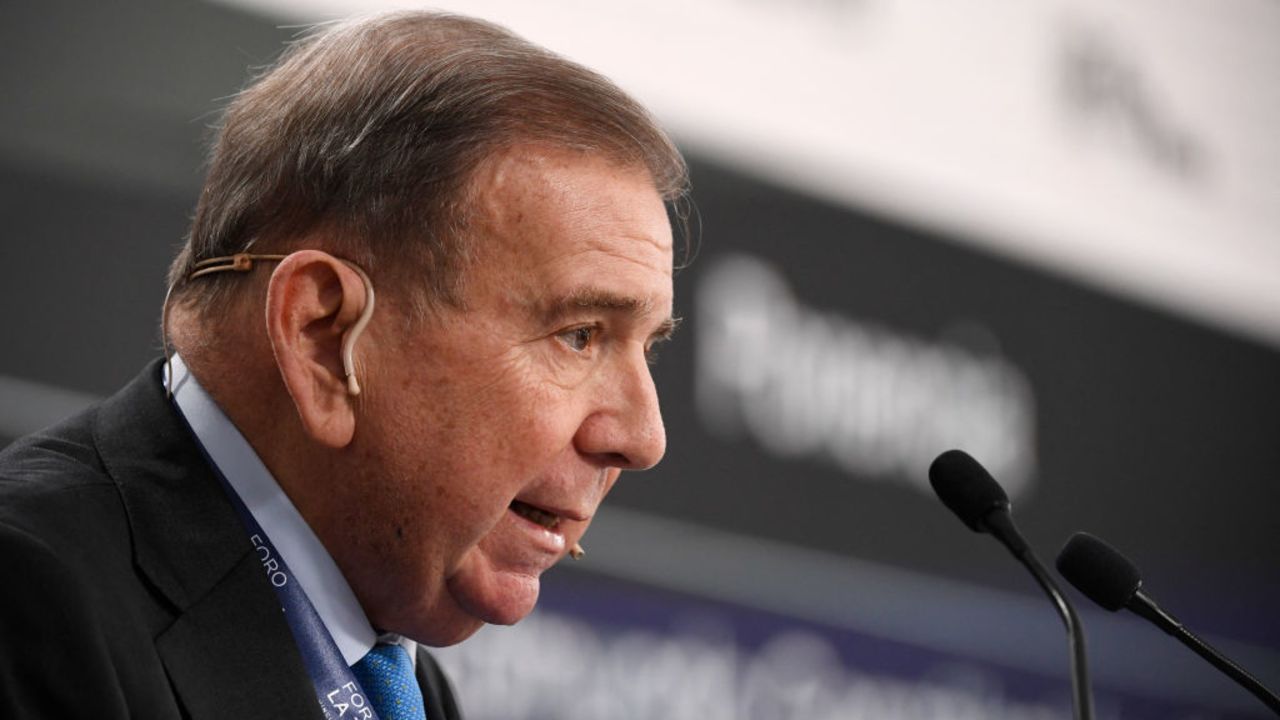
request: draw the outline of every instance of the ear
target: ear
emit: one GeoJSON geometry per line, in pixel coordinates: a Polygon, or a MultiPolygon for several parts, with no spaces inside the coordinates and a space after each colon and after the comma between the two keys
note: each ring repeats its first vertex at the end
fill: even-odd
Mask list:
{"type": "Polygon", "coordinates": [[[342,345],[344,337],[356,323],[369,298],[359,274],[342,261],[322,251],[302,250],[289,255],[276,265],[268,284],[266,307],[266,328],[277,366],[307,435],[323,445],[339,449],[350,443],[354,433],[355,421],[353,399],[349,393],[342,362],[342,345]]]}

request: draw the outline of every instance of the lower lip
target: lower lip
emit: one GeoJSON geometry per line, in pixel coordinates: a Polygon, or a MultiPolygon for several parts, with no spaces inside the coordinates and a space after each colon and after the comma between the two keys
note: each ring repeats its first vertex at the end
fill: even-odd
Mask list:
{"type": "Polygon", "coordinates": [[[553,561],[565,552],[567,546],[565,537],[561,531],[549,529],[517,513],[509,508],[507,512],[510,527],[517,533],[516,546],[517,554],[523,554],[522,548],[532,552],[526,558],[541,566],[542,560],[539,555],[550,556],[553,561]]]}

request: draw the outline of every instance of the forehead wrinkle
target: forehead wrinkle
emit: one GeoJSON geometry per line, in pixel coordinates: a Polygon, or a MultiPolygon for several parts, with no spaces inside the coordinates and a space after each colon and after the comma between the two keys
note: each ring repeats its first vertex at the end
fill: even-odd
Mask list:
{"type": "Polygon", "coordinates": [[[606,257],[648,270],[659,270],[667,275],[671,274],[670,247],[646,233],[622,233],[614,235],[597,235],[581,246],[559,248],[554,252],[550,253],[542,260],[542,264],[552,264],[569,260],[576,262],[589,263],[596,261],[600,257],[606,257]],[[636,241],[657,250],[656,254],[643,250],[639,252],[628,252],[629,248],[620,246],[620,241],[636,241]]]}

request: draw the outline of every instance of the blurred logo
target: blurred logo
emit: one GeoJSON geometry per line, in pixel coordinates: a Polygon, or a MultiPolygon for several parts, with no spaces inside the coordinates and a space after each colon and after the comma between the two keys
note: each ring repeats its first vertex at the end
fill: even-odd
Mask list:
{"type": "Polygon", "coordinates": [[[796,300],[778,269],[760,259],[734,254],[715,261],[702,280],[696,296],[696,405],[705,425],[725,437],[750,437],[769,453],[782,458],[823,457],[856,478],[904,483],[930,494],[926,468],[939,451],[954,447],[964,448],[988,467],[1013,498],[1029,494],[1035,465],[1035,404],[1029,381],[1019,369],[998,355],[987,356],[956,344],[925,341],[869,323],[805,307],[796,300]]]}

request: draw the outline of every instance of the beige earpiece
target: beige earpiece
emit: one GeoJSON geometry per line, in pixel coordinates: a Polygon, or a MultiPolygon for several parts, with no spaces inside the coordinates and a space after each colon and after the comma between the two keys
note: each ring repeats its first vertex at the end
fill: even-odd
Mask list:
{"type": "Polygon", "coordinates": [[[344,335],[342,350],[342,361],[348,387],[349,395],[357,396],[362,392],[355,373],[354,358],[353,353],[356,340],[361,336],[370,320],[374,309],[375,297],[371,281],[363,269],[349,261],[343,260],[347,265],[359,275],[365,287],[367,299],[364,307],[356,322],[344,335]]]}
{"type": "MultiPolygon", "coordinates": [[[[344,263],[359,275],[365,288],[367,299],[360,315],[353,326],[345,333],[341,353],[344,373],[349,394],[355,396],[360,394],[361,389],[356,376],[354,362],[354,345],[370,321],[374,309],[375,297],[371,281],[365,271],[353,262],[342,259],[344,263]]],[[[188,280],[219,272],[233,271],[238,272],[249,272],[256,261],[281,261],[287,255],[238,253],[233,255],[211,258],[197,262],[188,280]]],[[[171,284],[167,291],[162,308],[162,351],[165,357],[167,376],[166,393],[171,397],[173,393],[173,377],[167,330],[167,318],[170,299],[174,288],[171,284]]]]}

